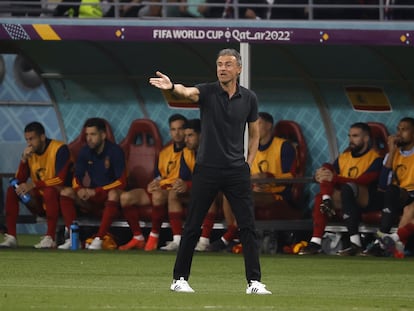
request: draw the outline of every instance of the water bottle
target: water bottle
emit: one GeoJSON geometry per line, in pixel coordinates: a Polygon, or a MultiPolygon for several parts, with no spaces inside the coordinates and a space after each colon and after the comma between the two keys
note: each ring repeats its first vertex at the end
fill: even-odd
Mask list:
{"type": "MultiPolygon", "coordinates": [[[[30,194],[26,193],[27,194],[23,194],[19,195],[19,199],[24,203],[27,204],[31,199],[31,198],[30,194]]],[[[16,190],[19,186],[19,181],[15,178],[11,178],[9,182],[12,187],[16,190]]]]}
{"type": "Polygon", "coordinates": [[[71,250],[78,250],[79,248],[79,226],[77,222],[75,221],[71,224],[70,229],[71,248],[71,250]]]}

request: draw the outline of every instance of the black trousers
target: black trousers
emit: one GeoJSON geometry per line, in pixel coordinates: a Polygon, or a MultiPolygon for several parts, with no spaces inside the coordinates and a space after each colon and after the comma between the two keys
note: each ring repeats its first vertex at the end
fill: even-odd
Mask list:
{"type": "Polygon", "coordinates": [[[392,227],[398,223],[399,218],[402,214],[404,207],[414,201],[414,198],[410,196],[406,190],[395,185],[390,185],[387,189],[384,195],[384,203],[382,211],[380,231],[384,233],[389,233],[392,227]]]}
{"type": "Polygon", "coordinates": [[[254,212],[249,168],[247,162],[245,165],[235,168],[215,168],[196,165],[193,176],[190,205],[174,267],[173,278],[178,279],[182,276],[186,281],[189,278],[194,250],[200,236],[202,223],[209,208],[219,191],[222,191],[230,203],[240,231],[240,239],[243,246],[243,253],[245,265],[246,280],[249,282],[253,280],[260,281],[261,275],[259,257],[259,248],[254,218],[254,212]]]}
{"type": "Polygon", "coordinates": [[[348,230],[349,235],[359,234],[359,225],[361,221],[361,214],[366,213],[373,211],[381,210],[381,205],[383,202],[383,193],[377,191],[377,184],[372,184],[368,186],[368,206],[360,206],[357,202],[354,192],[351,186],[347,183],[342,185],[340,189],[341,191],[341,200],[342,206],[343,218],[348,230]]]}

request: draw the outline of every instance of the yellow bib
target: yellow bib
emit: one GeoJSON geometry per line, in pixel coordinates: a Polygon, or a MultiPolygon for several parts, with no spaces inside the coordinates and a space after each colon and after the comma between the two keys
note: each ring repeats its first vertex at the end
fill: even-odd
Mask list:
{"type": "MultiPolygon", "coordinates": [[[[281,156],[281,151],[283,143],[287,140],[278,137],[274,137],[271,144],[267,149],[262,151],[258,150],[256,154],[255,158],[251,166],[251,174],[253,175],[261,173],[266,173],[269,177],[272,176],[276,178],[280,177],[283,173],[282,169],[281,156]]],[[[269,184],[265,191],[273,193],[279,193],[283,191],[287,186],[281,185],[269,184]]]]}
{"type": "Polygon", "coordinates": [[[55,177],[57,172],[55,171],[56,159],[56,155],[58,150],[64,143],[60,141],[51,140],[48,146],[45,151],[42,155],[38,155],[34,153],[32,155],[28,160],[28,164],[30,169],[31,178],[33,182],[42,181],[55,177]]]}
{"type": "Polygon", "coordinates": [[[393,184],[405,189],[410,192],[414,190],[414,154],[409,156],[403,156],[400,152],[396,152],[393,162],[393,180],[392,182],[393,184]]]}
{"type": "Polygon", "coordinates": [[[338,159],[338,164],[340,172],[339,175],[340,176],[348,178],[357,178],[364,174],[376,159],[380,157],[379,153],[374,149],[372,149],[361,157],[352,157],[351,151],[347,151],[341,154],[338,159]]]}
{"type": "Polygon", "coordinates": [[[180,164],[180,160],[182,151],[174,152],[174,145],[172,144],[163,149],[160,153],[159,157],[158,168],[160,174],[162,179],[160,182],[160,186],[171,185],[179,176],[180,164]]]}

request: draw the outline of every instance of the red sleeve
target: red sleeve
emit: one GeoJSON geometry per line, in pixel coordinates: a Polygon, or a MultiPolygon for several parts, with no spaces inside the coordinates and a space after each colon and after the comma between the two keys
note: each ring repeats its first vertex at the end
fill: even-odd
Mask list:
{"type": "Polygon", "coordinates": [[[20,182],[26,182],[30,175],[30,170],[27,162],[20,161],[18,169],[16,173],[16,177],[19,181],[20,182]]]}
{"type": "Polygon", "coordinates": [[[380,173],[381,172],[375,171],[370,171],[372,172],[367,172],[363,174],[357,178],[349,178],[336,175],[334,176],[333,181],[334,183],[338,183],[342,184],[350,182],[357,183],[355,184],[367,185],[378,180],[380,173]]]}
{"type": "Polygon", "coordinates": [[[69,160],[62,169],[58,172],[57,173],[55,177],[45,180],[40,180],[34,183],[37,188],[43,187],[58,186],[63,185],[64,181],[65,180],[70,168],[72,167],[72,164],[69,160]]]}
{"type": "Polygon", "coordinates": [[[379,180],[380,172],[381,174],[382,162],[382,158],[377,158],[377,159],[373,161],[373,162],[367,170],[357,178],[349,178],[335,175],[333,181],[337,183],[343,183],[352,182],[363,185],[367,185],[371,183],[376,182],[379,180]]]}
{"type": "Polygon", "coordinates": [[[335,183],[344,184],[350,182],[362,185],[368,185],[373,182],[376,182],[379,178],[380,174],[380,170],[377,169],[378,164],[381,160],[380,158],[374,161],[374,162],[367,171],[357,178],[350,178],[337,175],[334,165],[328,163],[324,163],[323,166],[324,167],[330,170],[334,173],[334,176],[332,182],[335,183]]]}
{"type": "Polygon", "coordinates": [[[120,177],[113,182],[109,184],[105,185],[101,187],[98,187],[94,189],[96,193],[108,192],[109,190],[116,189],[125,189],[125,188],[127,184],[127,177],[126,170],[124,170],[124,171],[120,177]]]}

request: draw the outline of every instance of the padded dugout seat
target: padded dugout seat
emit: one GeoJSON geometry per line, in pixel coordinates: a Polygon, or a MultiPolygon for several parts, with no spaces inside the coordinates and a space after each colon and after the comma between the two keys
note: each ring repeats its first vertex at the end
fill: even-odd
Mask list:
{"type": "MultiPolygon", "coordinates": [[[[70,143],[69,142],[68,147],[74,159],[76,159],[78,155],[80,150],[86,143],[86,137],[84,129],[85,124],[91,119],[87,119],[82,127],[80,134],[70,143]]],[[[112,142],[116,142],[113,133],[112,128],[110,124],[106,119],[100,118],[101,119],[105,122],[106,128],[106,135],[108,140],[112,142]]]]}
{"type": "Polygon", "coordinates": [[[387,142],[389,134],[389,133],[385,125],[379,122],[367,122],[371,130],[371,134],[375,148],[377,148],[381,155],[385,156],[388,151],[388,146],[387,142]]]}
{"type": "MultiPolygon", "coordinates": [[[[261,205],[259,202],[255,203],[255,212],[256,220],[275,220],[298,219],[302,219],[304,215],[303,207],[303,191],[304,183],[292,183],[292,205],[285,201],[275,201],[270,205],[261,205]]],[[[288,120],[281,120],[276,123],[273,131],[274,135],[286,139],[291,142],[296,149],[296,177],[304,177],[305,173],[307,154],[307,145],[303,133],[299,124],[294,121],[288,120]]]]}
{"type": "MultiPolygon", "coordinates": [[[[385,156],[388,151],[388,146],[387,141],[389,134],[387,129],[384,124],[377,122],[367,122],[370,127],[374,146],[377,148],[381,155],[385,156]]],[[[366,224],[376,224],[374,225],[380,224],[381,220],[381,211],[370,211],[372,212],[362,213],[361,217],[361,221],[366,224]]]]}
{"type": "MultiPolygon", "coordinates": [[[[135,119],[130,126],[127,135],[120,143],[121,148],[123,149],[126,157],[128,177],[128,189],[139,188],[146,188],[149,182],[153,180],[154,176],[154,170],[156,166],[159,154],[162,148],[162,141],[160,133],[156,123],[149,119],[135,119]]],[[[142,206],[140,209],[140,219],[144,221],[151,221],[151,206],[142,206]]]]}
{"type": "MultiPolygon", "coordinates": [[[[307,156],[307,147],[305,139],[303,133],[299,124],[294,121],[286,120],[281,120],[275,125],[274,132],[275,136],[281,137],[286,139],[290,141],[295,147],[297,156],[296,160],[296,177],[304,177],[305,175],[307,156]]],[[[300,204],[303,196],[303,183],[297,183],[293,185],[292,190],[293,202],[296,204],[300,204]]]]}

